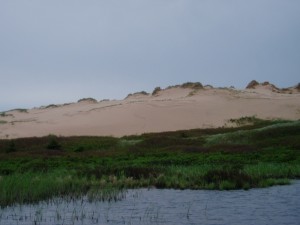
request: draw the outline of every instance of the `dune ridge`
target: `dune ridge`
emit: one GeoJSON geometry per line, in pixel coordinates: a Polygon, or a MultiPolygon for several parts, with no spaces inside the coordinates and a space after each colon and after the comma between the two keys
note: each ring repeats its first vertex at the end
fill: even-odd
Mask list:
{"type": "Polygon", "coordinates": [[[231,126],[230,119],[248,116],[254,116],[264,119],[277,119],[300,120],[300,91],[299,84],[293,87],[285,88],[279,88],[268,82],[260,83],[252,80],[243,91],[232,88],[215,88],[210,85],[203,85],[198,82],[194,83],[188,82],[181,85],[170,86],[163,89],[159,87],[155,88],[152,94],[143,91],[128,95],[124,100],[104,100],[98,101],[92,98],[84,98],[75,103],[70,103],[30,109],[12,110],[0,113],[0,139],[39,136],[45,136],[51,134],[66,136],[86,135],[99,136],[117,136],[132,135],[144,133],[180,130],[187,129],[231,126]]]}

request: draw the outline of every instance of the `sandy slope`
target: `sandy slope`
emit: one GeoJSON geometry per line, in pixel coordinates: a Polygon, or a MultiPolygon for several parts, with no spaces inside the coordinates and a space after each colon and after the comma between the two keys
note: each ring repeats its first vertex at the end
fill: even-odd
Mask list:
{"type": "Polygon", "coordinates": [[[243,116],[256,116],[260,118],[275,119],[273,118],[294,119],[300,119],[300,91],[294,91],[291,93],[277,93],[264,86],[260,86],[253,89],[240,90],[228,89],[212,89],[208,87],[204,89],[196,90],[189,88],[174,87],[160,91],[157,96],[138,94],[132,95],[124,100],[114,101],[93,102],[87,101],[61,106],[54,108],[46,108],[31,109],[26,112],[12,111],[6,112],[6,116],[0,117],[0,138],[12,138],[36,136],[42,136],[53,134],[66,136],[75,135],[110,135],[117,136],[184,129],[198,128],[217,127],[225,125],[232,118],[239,118],[243,116]]]}

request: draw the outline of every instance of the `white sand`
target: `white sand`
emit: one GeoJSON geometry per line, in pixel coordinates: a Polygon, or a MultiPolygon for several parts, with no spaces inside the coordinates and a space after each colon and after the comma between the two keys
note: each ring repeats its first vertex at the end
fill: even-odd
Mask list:
{"type": "Polygon", "coordinates": [[[11,115],[0,118],[0,138],[13,138],[39,136],[45,136],[51,134],[66,136],[79,135],[89,135],[98,136],[105,135],[120,136],[152,132],[171,131],[185,129],[199,128],[218,127],[226,125],[231,118],[239,118],[245,116],[254,116],[265,119],[287,119],[296,120],[300,119],[300,92],[293,90],[293,94],[281,93],[276,93],[265,87],[259,86],[254,89],[241,90],[227,89],[214,89],[208,88],[196,91],[188,88],[173,88],[161,91],[156,96],[137,94],[120,101],[106,101],[95,103],[87,101],[53,108],[43,109],[31,109],[26,112],[11,111],[6,113],[11,115]]]}

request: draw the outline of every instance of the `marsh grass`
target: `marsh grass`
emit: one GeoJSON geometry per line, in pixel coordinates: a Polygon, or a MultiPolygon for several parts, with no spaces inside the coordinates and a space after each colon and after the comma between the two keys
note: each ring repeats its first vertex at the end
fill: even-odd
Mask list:
{"type": "Polygon", "coordinates": [[[103,173],[100,177],[92,176],[82,176],[74,172],[58,170],[44,173],[38,172],[31,172],[19,174],[15,173],[8,176],[2,176],[0,179],[0,197],[1,207],[15,203],[31,203],[56,197],[77,198],[87,195],[91,201],[92,199],[105,200],[116,200],[120,199],[122,190],[129,188],[154,187],[159,188],[192,189],[217,189],[221,190],[238,189],[247,189],[255,187],[264,187],[281,184],[288,184],[290,178],[300,178],[299,166],[295,168],[291,166],[289,169],[283,169],[286,165],[271,164],[267,165],[262,164],[249,166],[243,169],[229,168],[222,166],[215,167],[212,165],[180,167],[171,166],[157,169],[155,173],[152,171],[148,173],[144,171],[144,176],[137,172],[142,169],[138,169],[133,173],[128,173],[128,168],[121,172],[113,174],[109,172],[107,174],[103,173]]]}
{"type": "Polygon", "coordinates": [[[120,198],[119,191],[129,188],[149,187],[185,189],[217,189],[221,190],[238,189],[247,189],[257,187],[265,187],[280,184],[288,184],[290,179],[300,179],[300,121],[291,122],[275,121],[261,121],[257,124],[236,128],[200,129],[152,134],[145,134],[138,136],[127,136],[122,138],[106,137],[57,137],[50,136],[39,138],[25,138],[10,140],[0,140],[0,205],[3,206],[16,203],[34,202],[59,197],[73,198],[87,196],[91,199],[109,199],[114,200],[120,198]],[[48,149],[52,137],[55,141],[55,147],[48,149]],[[13,151],[6,150],[13,143],[13,151]]]}
{"type": "Polygon", "coordinates": [[[245,173],[252,177],[267,178],[287,178],[298,179],[300,176],[300,164],[277,163],[268,163],[264,162],[266,163],[260,163],[253,165],[246,165],[244,168],[245,173]]]}
{"type": "Polygon", "coordinates": [[[89,201],[97,200],[108,201],[116,201],[122,199],[124,195],[124,192],[120,186],[116,184],[111,184],[108,179],[104,184],[99,179],[98,181],[91,179],[89,180],[85,177],[80,177],[73,175],[65,171],[52,171],[54,172],[46,173],[31,172],[20,174],[15,174],[8,176],[1,177],[0,182],[0,206],[2,207],[16,203],[22,204],[27,203],[35,203],[44,200],[48,200],[56,197],[66,199],[78,199],[87,196],[89,201]]]}

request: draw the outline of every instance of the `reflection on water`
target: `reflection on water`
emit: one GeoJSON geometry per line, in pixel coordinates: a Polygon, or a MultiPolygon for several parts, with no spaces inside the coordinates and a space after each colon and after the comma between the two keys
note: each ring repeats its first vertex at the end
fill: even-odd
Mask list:
{"type": "Polygon", "coordinates": [[[180,225],[185,224],[232,224],[253,224],[257,225],[264,224],[276,224],[281,225],[285,224],[294,225],[299,224],[300,218],[300,181],[295,181],[293,185],[285,186],[279,186],[263,189],[254,189],[247,191],[240,190],[236,191],[214,191],[192,190],[169,190],[147,189],[131,190],[127,191],[125,199],[117,202],[89,202],[84,198],[80,200],[72,201],[67,201],[60,199],[55,199],[48,203],[44,202],[36,205],[24,205],[4,208],[0,210],[0,224],[3,225],[72,225],[93,224],[97,225],[108,224],[176,224],[180,225]]]}

